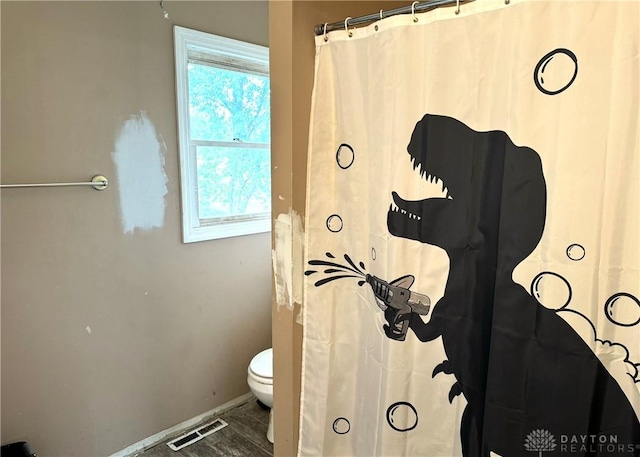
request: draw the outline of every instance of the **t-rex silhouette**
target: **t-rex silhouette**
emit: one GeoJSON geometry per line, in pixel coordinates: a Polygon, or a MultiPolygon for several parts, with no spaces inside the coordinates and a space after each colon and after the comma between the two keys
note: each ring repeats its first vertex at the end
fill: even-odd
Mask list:
{"type": "MultiPolygon", "coordinates": [[[[640,455],[640,424],[631,404],[618,384],[579,335],[555,312],[542,306],[523,287],[512,280],[513,269],[532,252],[541,239],[546,218],[546,187],[540,156],[532,148],[515,146],[506,133],[501,131],[476,132],[454,118],[428,114],[416,124],[407,150],[414,165],[433,182],[441,179],[451,195],[417,201],[404,201],[396,192],[392,193],[394,203],[387,216],[388,230],[392,235],[438,246],[447,252],[450,262],[450,270],[443,298],[434,307],[430,321],[425,324],[415,312],[408,315],[410,329],[423,343],[441,337],[447,359],[434,368],[433,376],[439,373],[453,374],[456,379],[449,394],[449,402],[461,393],[467,400],[461,423],[461,444],[464,457],[489,456],[490,450],[504,457],[527,455],[524,444],[526,436],[534,430],[544,429],[557,436],[605,435],[616,439],[618,444],[612,452],[610,447],[586,446],[569,455],[640,455]]],[[[393,324],[396,310],[389,308],[384,312],[388,322],[393,324]]],[[[384,325],[388,338],[398,339],[391,326],[384,325]]],[[[561,451],[561,442],[558,438],[556,451],[561,451]]]]}

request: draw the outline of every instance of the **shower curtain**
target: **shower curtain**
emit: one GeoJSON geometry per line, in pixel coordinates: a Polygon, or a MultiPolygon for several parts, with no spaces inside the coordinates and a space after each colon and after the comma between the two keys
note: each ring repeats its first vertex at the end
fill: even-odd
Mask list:
{"type": "Polygon", "coordinates": [[[480,0],[417,14],[397,15],[361,28],[350,28],[317,37],[307,188],[303,368],[299,454],[303,456],[401,456],[640,455],[640,289],[639,2],[527,1],[480,0]]]}

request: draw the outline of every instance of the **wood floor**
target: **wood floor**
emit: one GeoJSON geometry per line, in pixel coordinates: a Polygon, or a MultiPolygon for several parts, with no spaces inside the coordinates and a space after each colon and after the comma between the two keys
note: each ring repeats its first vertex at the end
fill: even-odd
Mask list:
{"type": "Polygon", "coordinates": [[[266,438],[269,416],[269,412],[261,409],[254,397],[246,403],[220,414],[214,418],[219,418],[227,422],[228,426],[209,435],[197,442],[177,451],[172,451],[165,442],[136,455],[142,457],[266,457],[273,456],[273,446],[266,438]]]}

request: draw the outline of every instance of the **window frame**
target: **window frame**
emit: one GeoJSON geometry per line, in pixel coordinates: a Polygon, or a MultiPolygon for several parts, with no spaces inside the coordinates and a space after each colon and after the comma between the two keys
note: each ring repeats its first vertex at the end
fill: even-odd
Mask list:
{"type": "Polygon", "coordinates": [[[235,60],[236,66],[215,65],[220,68],[256,74],[256,68],[266,68],[266,73],[260,73],[269,78],[269,52],[267,47],[215,35],[174,25],[175,72],[178,130],[178,143],[180,162],[182,230],[183,243],[187,243],[269,232],[271,228],[271,214],[266,218],[237,217],[208,219],[200,219],[198,208],[197,146],[243,148],[270,149],[270,144],[227,141],[194,140],[190,138],[188,74],[189,52],[193,51],[221,58],[230,58],[235,60]],[[238,60],[242,61],[248,66],[240,68],[236,65],[238,60]]]}

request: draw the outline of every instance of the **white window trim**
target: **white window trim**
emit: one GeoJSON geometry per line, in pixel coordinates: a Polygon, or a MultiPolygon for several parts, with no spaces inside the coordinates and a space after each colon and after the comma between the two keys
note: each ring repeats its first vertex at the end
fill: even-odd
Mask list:
{"type": "MultiPolygon", "coordinates": [[[[267,47],[239,41],[177,26],[174,26],[174,39],[178,128],[178,140],[180,160],[182,222],[183,243],[187,243],[238,236],[267,232],[271,230],[271,217],[265,219],[208,225],[201,225],[198,215],[196,150],[191,147],[189,135],[189,115],[187,66],[188,60],[188,51],[199,48],[225,56],[237,57],[268,67],[269,61],[269,53],[267,47]]],[[[206,141],[212,145],[223,145],[224,142],[206,141]]],[[[250,143],[243,143],[243,147],[257,146],[250,143]]]]}

